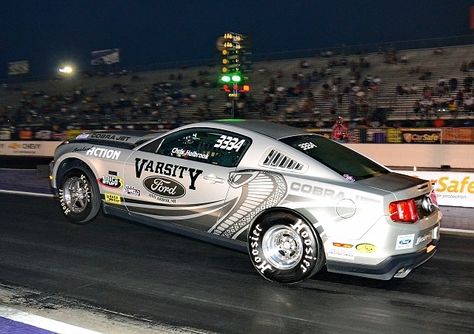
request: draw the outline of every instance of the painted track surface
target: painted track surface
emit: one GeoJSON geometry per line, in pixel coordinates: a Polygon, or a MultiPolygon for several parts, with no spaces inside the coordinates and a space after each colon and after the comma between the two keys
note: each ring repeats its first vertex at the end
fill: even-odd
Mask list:
{"type": "Polygon", "coordinates": [[[54,199],[0,194],[0,283],[37,289],[47,296],[59,296],[154,321],[225,333],[318,333],[347,331],[353,333],[407,332],[474,333],[474,288],[474,238],[443,235],[439,251],[430,261],[403,280],[379,281],[325,273],[300,285],[286,286],[266,282],[253,269],[246,255],[215,246],[113,218],[101,217],[93,223],[85,226],[78,226],[66,223],[54,199]]]}

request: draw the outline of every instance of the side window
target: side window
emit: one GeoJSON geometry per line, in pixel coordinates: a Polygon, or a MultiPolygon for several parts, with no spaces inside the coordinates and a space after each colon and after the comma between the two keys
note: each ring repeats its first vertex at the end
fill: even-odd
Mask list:
{"type": "Polygon", "coordinates": [[[157,153],[163,155],[207,163],[227,167],[233,167],[237,166],[241,158],[249,146],[251,142],[249,138],[236,134],[224,131],[213,129],[203,129],[187,129],[170,135],[165,138],[157,153]]]}
{"type": "Polygon", "coordinates": [[[140,148],[139,150],[142,151],[152,153],[156,153],[158,149],[158,148],[163,140],[162,138],[155,140],[140,148]]]}

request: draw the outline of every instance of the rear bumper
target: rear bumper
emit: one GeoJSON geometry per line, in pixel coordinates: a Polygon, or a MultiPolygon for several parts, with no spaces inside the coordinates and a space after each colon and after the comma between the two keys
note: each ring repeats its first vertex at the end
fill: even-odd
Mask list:
{"type": "Polygon", "coordinates": [[[389,257],[380,263],[374,266],[362,265],[350,263],[331,261],[327,261],[327,268],[329,272],[340,273],[364,277],[383,280],[389,280],[395,276],[402,278],[406,276],[412,270],[427,261],[436,253],[439,240],[434,239],[431,243],[421,250],[415,253],[398,255],[389,257]]]}

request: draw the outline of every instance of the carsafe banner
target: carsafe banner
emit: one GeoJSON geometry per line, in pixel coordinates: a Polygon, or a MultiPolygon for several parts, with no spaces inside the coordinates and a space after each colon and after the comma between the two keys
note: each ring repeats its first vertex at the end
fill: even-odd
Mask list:
{"type": "Polygon", "coordinates": [[[435,185],[435,190],[439,205],[444,206],[469,207],[474,207],[474,173],[464,172],[425,171],[408,171],[396,170],[400,173],[413,176],[432,181],[435,185]]]}
{"type": "Polygon", "coordinates": [[[432,144],[441,144],[442,131],[441,129],[433,128],[423,128],[419,129],[411,128],[402,128],[401,131],[402,143],[409,143],[432,144]]]}

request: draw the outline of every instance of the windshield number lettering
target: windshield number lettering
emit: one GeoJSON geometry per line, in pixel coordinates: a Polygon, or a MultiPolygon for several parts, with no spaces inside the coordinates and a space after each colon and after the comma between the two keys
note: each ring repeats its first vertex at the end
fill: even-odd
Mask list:
{"type": "Polygon", "coordinates": [[[230,136],[223,135],[222,134],[218,140],[217,138],[217,142],[214,146],[214,148],[218,148],[227,150],[228,151],[235,150],[237,153],[245,142],[245,139],[241,139],[239,142],[239,138],[230,136]]]}

